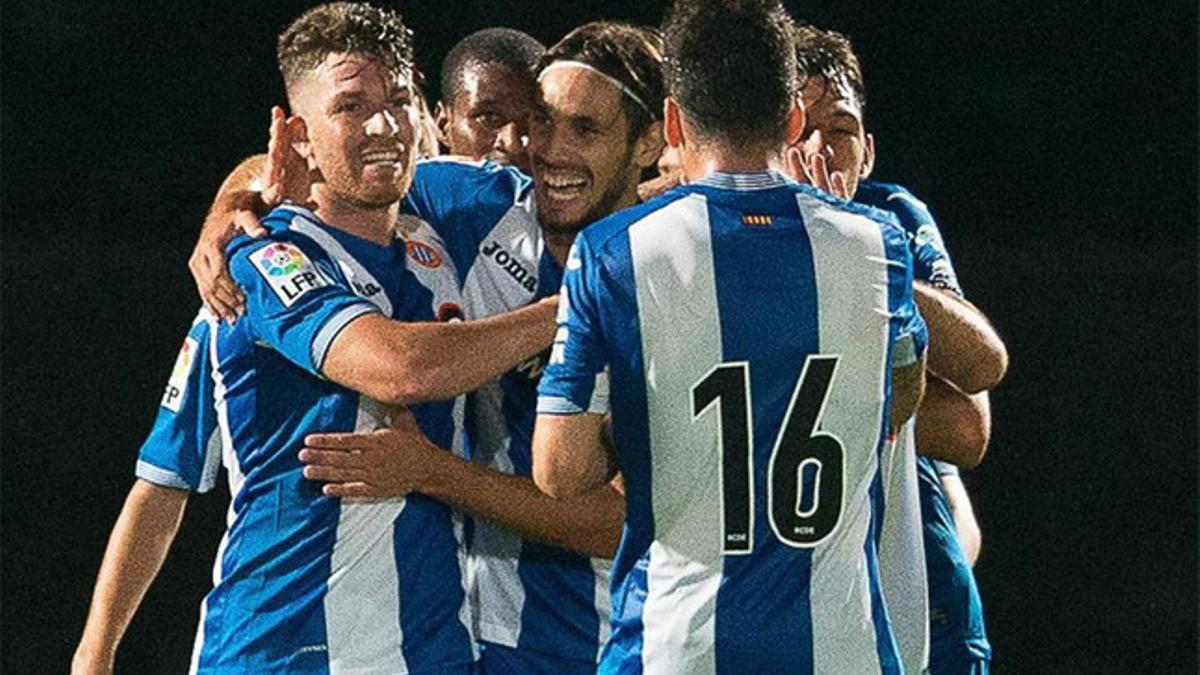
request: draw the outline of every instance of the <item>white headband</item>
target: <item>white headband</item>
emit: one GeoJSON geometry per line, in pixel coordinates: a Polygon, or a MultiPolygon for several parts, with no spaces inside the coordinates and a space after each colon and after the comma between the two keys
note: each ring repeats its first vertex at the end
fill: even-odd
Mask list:
{"type": "Polygon", "coordinates": [[[569,60],[559,60],[551,63],[542,70],[538,77],[539,82],[552,70],[565,67],[575,67],[587,69],[595,73],[616,87],[640,106],[653,121],[656,117],[645,102],[623,83],[617,79],[584,62],[569,60]]]}

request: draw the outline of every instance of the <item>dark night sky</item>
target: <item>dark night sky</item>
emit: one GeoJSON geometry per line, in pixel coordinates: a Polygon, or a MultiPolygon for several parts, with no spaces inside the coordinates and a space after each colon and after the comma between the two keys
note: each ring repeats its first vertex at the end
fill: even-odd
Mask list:
{"type": "MultiPolygon", "coordinates": [[[[795,15],[854,37],[868,77],[868,120],[881,152],[875,175],[904,184],[929,203],[938,218],[969,297],[988,313],[1008,342],[1013,363],[1008,378],[993,395],[994,432],[985,465],[967,476],[986,541],[978,570],[999,673],[1196,672],[1197,484],[1197,31],[1195,3],[1090,1],[869,3],[849,2],[790,4],[795,15]]],[[[3,7],[1,120],[2,405],[3,672],[63,671],[79,636],[103,545],[131,481],[136,448],[149,428],[165,377],[197,304],[185,263],[205,208],[226,172],[243,156],[262,150],[269,106],[283,98],[273,61],[273,35],[308,4],[41,1],[3,7]]],[[[135,673],[182,672],[223,521],[224,491],[193,499],[172,555],[131,628],[117,663],[135,673]]],[[[502,24],[524,29],[549,44],[581,21],[603,17],[658,23],[664,5],[653,2],[502,2],[418,0],[399,6],[417,35],[420,66],[430,75],[452,42],[480,27],[502,24]]]]}

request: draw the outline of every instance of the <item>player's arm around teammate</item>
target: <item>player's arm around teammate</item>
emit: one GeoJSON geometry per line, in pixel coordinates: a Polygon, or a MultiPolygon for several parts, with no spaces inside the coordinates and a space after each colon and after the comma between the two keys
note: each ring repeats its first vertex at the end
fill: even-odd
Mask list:
{"type": "Polygon", "coordinates": [[[393,498],[415,490],[474,516],[504,527],[528,538],[596,557],[611,558],[616,550],[624,517],[623,497],[615,486],[602,484],[569,500],[553,500],[541,492],[529,477],[502,473],[445,452],[429,441],[410,419],[403,419],[394,428],[370,434],[322,434],[309,436],[300,457],[306,478],[327,482],[323,489],[325,495],[352,498],[393,498]]]}

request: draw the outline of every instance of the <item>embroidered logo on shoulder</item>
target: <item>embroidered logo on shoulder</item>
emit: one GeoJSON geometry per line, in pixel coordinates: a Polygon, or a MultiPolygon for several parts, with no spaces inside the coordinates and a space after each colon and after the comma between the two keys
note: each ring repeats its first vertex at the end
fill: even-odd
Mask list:
{"type": "Polygon", "coordinates": [[[186,337],[178,355],[162,399],[160,405],[178,414],[185,396],[190,372],[200,344],[192,337],[186,337]]]}
{"type": "Polygon", "coordinates": [[[250,260],[285,306],[290,307],[301,297],[309,291],[329,284],[299,248],[291,244],[282,242],[274,242],[250,255],[250,260]]]}
{"type": "Polygon", "coordinates": [[[435,248],[423,242],[413,239],[409,239],[406,244],[406,250],[408,257],[417,263],[423,266],[431,269],[435,269],[441,266],[442,262],[441,256],[435,248]]]}

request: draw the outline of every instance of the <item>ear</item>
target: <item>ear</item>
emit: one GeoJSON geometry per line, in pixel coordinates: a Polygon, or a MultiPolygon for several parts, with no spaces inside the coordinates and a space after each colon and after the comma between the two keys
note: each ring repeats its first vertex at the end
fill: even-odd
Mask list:
{"type": "Polygon", "coordinates": [[[672,147],[677,147],[681,146],[683,142],[683,138],[681,116],[681,111],[679,106],[672,98],[668,97],[664,99],[664,133],[666,144],[672,147]]]}
{"type": "Polygon", "coordinates": [[[298,115],[294,115],[285,120],[285,130],[294,150],[302,157],[308,159],[312,159],[312,148],[304,118],[298,115]]]}
{"type": "Polygon", "coordinates": [[[445,147],[449,148],[449,130],[451,123],[449,110],[440,99],[435,106],[433,117],[437,135],[437,140],[445,147]]]}
{"type": "Polygon", "coordinates": [[[643,169],[655,165],[662,154],[664,143],[664,127],[662,122],[654,121],[648,126],[634,143],[633,154],[633,159],[636,165],[643,169]]]}
{"type": "Polygon", "coordinates": [[[799,97],[793,98],[793,105],[788,117],[787,126],[786,146],[790,146],[796,144],[800,139],[805,127],[806,117],[803,101],[799,97]]]}
{"type": "Polygon", "coordinates": [[[864,148],[864,153],[863,164],[860,171],[859,178],[860,180],[868,178],[874,166],[875,160],[875,142],[872,134],[868,133],[865,135],[864,148]]]}

